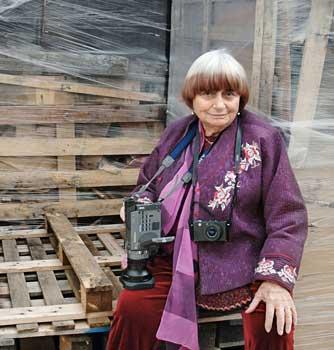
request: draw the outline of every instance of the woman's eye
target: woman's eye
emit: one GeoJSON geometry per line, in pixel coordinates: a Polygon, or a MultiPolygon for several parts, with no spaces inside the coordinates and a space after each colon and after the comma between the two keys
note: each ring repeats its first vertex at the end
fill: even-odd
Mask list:
{"type": "Polygon", "coordinates": [[[215,93],[209,92],[202,92],[201,91],[200,96],[205,97],[209,97],[207,98],[215,96],[215,93]]]}

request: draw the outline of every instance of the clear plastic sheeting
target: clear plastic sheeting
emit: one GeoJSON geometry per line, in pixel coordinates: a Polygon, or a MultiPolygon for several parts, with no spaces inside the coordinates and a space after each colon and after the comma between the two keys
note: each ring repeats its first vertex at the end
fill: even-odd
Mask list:
{"type": "Polygon", "coordinates": [[[201,53],[212,49],[225,48],[240,61],[245,68],[248,76],[251,93],[250,100],[247,107],[261,115],[269,117],[274,125],[282,130],[287,146],[290,158],[308,207],[310,230],[295,296],[299,314],[296,339],[296,349],[307,350],[316,348],[325,350],[334,349],[334,287],[333,259],[334,243],[333,179],[334,163],[334,45],[333,0],[279,0],[275,1],[255,0],[205,0],[187,1],[175,0],[172,7],[171,24],[171,48],[168,102],[168,122],[191,113],[179,96],[185,75],[191,64],[201,53]]]}
{"type": "Polygon", "coordinates": [[[112,220],[118,220],[119,206],[123,197],[129,193],[135,184],[140,165],[155,145],[165,125],[167,87],[170,10],[171,2],[164,0],[151,1],[143,0],[130,1],[108,0],[2,0],[0,5],[0,221],[3,226],[14,224],[35,226],[36,222],[42,222],[47,211],[60,211],[71,217],[89,222],[91,216],[94,223],[99,216],[112,216],[112,220]]]}

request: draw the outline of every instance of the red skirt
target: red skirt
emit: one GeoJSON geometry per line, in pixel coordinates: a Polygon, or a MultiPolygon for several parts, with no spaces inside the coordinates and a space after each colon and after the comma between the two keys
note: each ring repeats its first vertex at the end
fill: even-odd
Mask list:
{"type": "MultiPolygon", "coordinates": [[[[131,291],[124,289],[120,294],[114,316],[112,327],[109,334],[107,346],[107,350],[158,350],[161,343],[156,338],[156,333],[158,329],[172,279],[172,257],[163,257],[159,256],[148,264],[148,268],[155,278],[155,288],[136,291],[131,291]]],[[[245,350],[293,350],[293,331],[289,334],[277,335],[275,320],[270,334],[266,332],[264,327],[265,317],[265,304],[261,303],[253,313],[249,314],[242,312],[245,345],[245,350]]]]}

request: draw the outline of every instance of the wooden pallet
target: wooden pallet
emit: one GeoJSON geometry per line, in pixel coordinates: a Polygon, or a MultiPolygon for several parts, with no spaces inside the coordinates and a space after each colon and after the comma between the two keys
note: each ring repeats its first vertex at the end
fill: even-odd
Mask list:
{"type": "Polygon", "coordinates": [[[112,315],[113,304],[116,299],[121,288],[120,284],[113,271],[119,270],[123,248],[123,239],[120,232],[124,231],[124,225],[106,225],[99,227],[73,227],[66,217],[60,215],[49,215],[48,220],[51,229],[24,230],[2,229],[0,235],[0,338],[5,336],[13,338],[20,337],[60,334],[75,334],[94,326],[108,326],[112,315]],[[56,257],[59,252],[60,258],[56,257]]]}

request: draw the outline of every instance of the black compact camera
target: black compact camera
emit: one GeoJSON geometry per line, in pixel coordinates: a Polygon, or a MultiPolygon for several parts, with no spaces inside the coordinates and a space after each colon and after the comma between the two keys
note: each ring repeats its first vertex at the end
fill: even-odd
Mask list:
{"type": "Polygon", "coordinates": [[[194,220],[191,226],[192,228],[191,232],[192,234],[192,240],[195,242],[224,242],[228,241],[228,231],[229,225],[227,221],[218,221],[212,220],[210,221],[194,220]]]}

